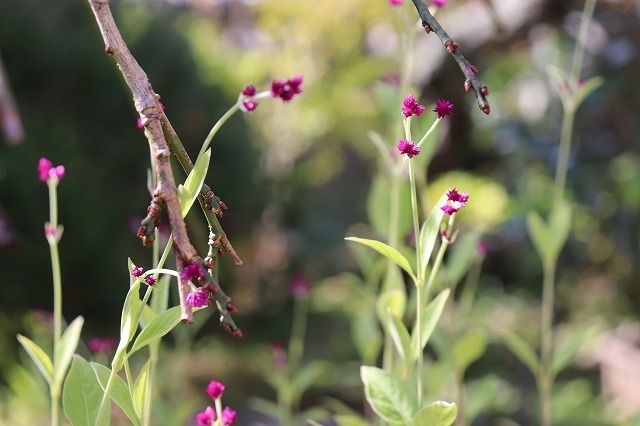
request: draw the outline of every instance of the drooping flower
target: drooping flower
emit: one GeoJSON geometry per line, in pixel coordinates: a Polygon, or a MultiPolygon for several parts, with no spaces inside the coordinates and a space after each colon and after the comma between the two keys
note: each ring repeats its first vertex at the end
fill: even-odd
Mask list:
{"type": "Polygon", "coordinates": [[[131,272],[131,275],[137,278],[142,276],[144,272],[144,269],[141,267],[134,267],[131,272]]]}
{"type": "Polygon", "coordinates": [[[431,2],[434,6],[438,7],[442,7],[445,6],[448,1],[449,0],[431,0],[431,2]]]}
{"type": "Polygon", "coordinates": [[[437,113],[438,117],[438,118],[442,118],[446,116],[447,115],[453,115],[453,104],[447,100],[439,99],[436,103],[436,107],[432,110],[437,113]]]}
{"type": "Polygon", "coordinates": [[[259,104],[260,103],[249,100],[244,100],[242,103],[242,109],[247,112],[251,112],[255,110],[259,105],[259,104]]]}
{"type": "Polygon", "coordinates": [[[208,295],[208,292],[204,291],[203,292],[201,288],[196,291],[189,292],[186,297],[187,303],[192,307],[199,308],[209,306],[210,302],[208,295]]]}
{"type": "Polygon", "coordinates": [[[446,195],[447,195],[447,203],[441,206],[441,210],[445,212],[446,214],[451,215],[457,212],[462,208],[466,206],[466,202],[468,201],[469,197],[469,193],[460,192],[455,188],[448,191],[446,195]]]}
{"type": "Polygon", "coordinates": [[[406,154],[408,158],[412,158],[420,153],[420,148],[414,143],[410,141],[404,140],[399,140],[397,147],[400,153],[402,154],[406,154]]]}
{"type": "Polygon", "coordinates": [[[247,97],[251,97],[256,95],[256,89],[253,85],[249,85],[242,90],[241,94],[247,97]]]}
{"type": "Polygon", "coordinates": [[[196,263],[191,263],[182,270],[181,276],[182,280],[187,281],[192,281],[197,280],[200,278],[204,278],[204,273],[201,267],[196,263]]]}
{"type": "Polygon", "coordinates": [[[106,353],[111,351],[116,348],[116,343],[114,339],[110,337],[101,338],[99,337],[91,337],[87,342],[87,346],[90,351],[95,354],[102,353],[106,353]]]}
{"type": "Polygon", "coordinates": [[[64,177],[65,173],[65,167],[61,165],[54,167],[52,162],[47,159],[43,157],[39,161],[38,166],[38,170],[39,180],[45,182],[51,179],[55,179],[60,180],[64,177]]]}
{"type": "Polygon", "coordinates": [[[196,419],[199,426],[207,426],[212,425],[216,418],[215,410],[211,406],[207,406],[205,410],[196,414],[196,419]]]}
{"type": "Polygon", "coordinates": [[[225,426],[231,425],[235,423],[237,419],[237,414],[234,410],[227,406],[228,407],[225,407],[222,413],[222,425],[225,426]]]}
{"type": "Polygon", "coordinates": [[[206,389],[207,393],[211,399],[217,399],[221,397],[225,389],[225,385],[215,380],[211,380],[206,389]]]}
{"type": "Polygon", "coordinates": [[[404,2],[404,0],[389,0],[389,3],[393,6],[398,6],[403,4],[404,2]]]}
{"type": "Polygon", "coordinates": [[[425,108],[424,106],[418,103],[414,95],[411,94],[403,100],[402,114],[407,118],[413,115],[420,116],[424,112],[425,108]]]}
{"type": "Polygon", "coordinates": [[[287,80],[273,80],[271,86],[271,94],[273,98],[280,98],[286,102],[290,101],[296,94],[302,93],[302,89],[300,87],[303,81],[303,76],[297,76],[287,80]]]}

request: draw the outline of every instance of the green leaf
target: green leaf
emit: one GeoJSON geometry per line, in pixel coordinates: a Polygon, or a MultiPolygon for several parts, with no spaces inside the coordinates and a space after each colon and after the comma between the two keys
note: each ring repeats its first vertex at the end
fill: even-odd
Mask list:
{"type": "Polygon", "coordinates": [[[50,387],[53,385],[53,364],[49,356],[36,343],[24,336],[18,334],[17,339],[24,348],[36,365],[38,369],[46,380],[50,387]]]}
{"type": "Polygon", "coordinates": [[[152,294],[151,301],[150,305],[154,312],[158,314],[168,309],[169,288],[171,276],[167,275],[162,275],[156,284],[152,294]]]}
{"type": "Polygon", "coordinates": [[[132,354],[152,341],[165,335],[169,332],[180,322],[181,316],[181,311],[179,306],[175,306],[157,315],[140,333],[128,354],[132,354]]]}
{"type": "Polygon", "coordinates": [[[412,224],[410,210],[411,206],[409,185],[402,184],[398,178],[394,178],[382,173],[377,173],[373,179],[368,196],[367,203],[367,210],[369,222],[378,235],[389,237],[389,224],[391,220],[391,208],[397,209],[397,214],[396,219],[397,223],[396,236],[404,236],[409,230],[412,224]],[[392,200],[394,191],[397,191],[397,200],[392,200]]]}
{"type": "Polygon", "coordinates": [[[149,373],[151,359],[148,359],[144,365],[135,381],[133,392],[133,401],[136,412],[141,419],[144,412],[144,408],[146,403],[146,392],[151,390],[147,389],[148,382],[147,378],[149,373]]]}
{"type": "Polygon", "coordinates": [[[461,337],[457,339],[453,346],[453,361],[460,372],[464,372],[469,366],[483,355],[486,349],[488,342],[488,338],[486,332],[479,330],[470,330],[461,337]]]}
{"type": "Polygon", "coordinates": [[[587,79],[584,83],[580,85],[575,96],[575,107],[577,108],[591,93],[604,84],[605,81],[603,77],[599,76],[594,76],[594,77],[587,79]]]}
{"type": "Polygon", "coordinates": [[[54,383],[62,384],[63,380],[71,362],[79,341],[84,320],[82,316],[78,316],[65,330],[61,337],[58,350],[57,365],[54,366],[54,383]]]}
{"type": "Polygon", "coordinates": [[[446,302],[450,293],[450,289],[445,289],[434,298],[425,309],[423,313],[423,318],[421,330],[421,335],[420,344],[418,341],[417,331],[414,327],[412,334],[413,360],[415,360],[421,355],[439,320],[442,314],[446,302]]]}
{"type": "MultiPolygon", "coordinates": [[[[64,411],[67,417],[71,422],[73,426],[95,426],[102,397],[104,393],[91,366],[88,362],[78,355],[74,355],[72,365],[64,384],[63,395],[63,401],[64,411]]],[[[103,417],[105,420],[98,426],[106,426],[110,424],[110,408],[107,404],[107,415],[103,417]]]]}
{"type": "Polygon", "coordinates": [[[209,166],[211,155],[211,150],[209,147],[203,155],[198,158],[192,170],[189,174],[184,184],[178,186],[178,197],[180,202],[182,215],[185,217],[196,199],[204,182],[209,166]]]}
{"type": "MultiPolygon", "coordinates": [[[[141,424],[141,420],[138,418],[128,386],[120,376],[116,375],[110,395],[112,400],[119,406],[131,421],[136,426],[141,424]]],[[[102,388],[104,389],[108,382],[111,373],[110,369],[100,364],[92,362],[90,364],[94,371],[102,388]]]]}
{"type": "Polygon", "coordinates": [[[478,250],[478,244],[482,234],[478,232],[465,233],[464,237],[458,238],[453,246],[448,249],[452,250],[446,262],[445,274],[445,278],[449,288],[455,289],[457,285],[467,272],[478,250]]]}
{"type": "Polygon", "coordinates": [[[502,336],[505,344],[508,348],[522,363],[526,365],[534,376],[534,377],[538,377],[540,368],[539,360],[533,349],[524,340],[514,333],[508,332],[502,336]]]}
{"type": "Polygon", "coordinates": [[[306,391],[313,386],[319,384],[320,379],[327,375],[327,373],[330,367],[329,363],[322,361],[313,361],[304,365],[293,377],[292,384],[298,397],[299,397],[306,391]]]}
{"type": "Polygon", "coordinates": [[[376,312],[380,323],[386,328],[388,320],[388,311],[399,317],[403,317],[405,313],[406,303],[406,299],[407,297],[404,289],[395,288],[393,289],[384,291],[378,298],[376,302],[376,312]]]}
{"type": "Polygon", "coordinates": [[[534,246],[538,254],[543,261],[543,262],[547,262],[554,257],[551,256],[551,244],[552,238],[550,230],[539,214],[532,211],[528,213],[527,219],[528,231],[534,246]]]}
{"type": "Polygon", "coordinates": [[[436,241],[440,236],[440,226],[444,213],[440,207],[444,204],[446,198],[446,194],[444,194],[432,209],[427,219],[422,226],[420,233],[420,254],[422,261],[423,270],[421,272],[423,277],[424,276],[430,259],[435,246],[436,241]]]}
{"type": "Polygon", "coordinates": [[[547,68],[547,73],[551,79],[551,80],[556,91],[559,95],[562,101],[565,108],[569,107],[568,86],[568,76],[563,70],[558,67],[554,65],[549,65],[547,68]]]}
{"type": "Polygon", "coordinates": [[[368,421],[361,417],[356,415],[337,415],[333,417],[338,426],[369,426],[370,424],[368,421]]]}
{"type": "Polygon", "coordinates": [[[409,262],[399,251],[394,248],[387,245],[379,241],[354,237],[347,237],[346,240],[356,242],[365,245],[374,249],[381,254],[395,262],[399,266],[403,269],[415,280],[415,276],[409,262]]]}
{"type": "Polygon", "coordinates": [[[140,315],[139,324],[140,328],[143,329],[157,316],[155,311],[148,305],[144,305],[142,308],[141,317],[140,315]]]}
{"type": "Polygon", "coordinates": [[[565,340],[556,345],[553,354],[551,370],[555,376],[572,362],[576,354],[589,335],[590,329],[588,328],[584,328],[579,330],[575,330],[568,335],[565,340]]]}
{"type": "Polygon", "coordinates": [[[443,401],[436,401],[418,412],[414,419],[413,424],[415,426],[449,426],[453,424],[457,416],[457,407],[455,403],[450,403],[443,401]]]}
{"type": "Polygon", "coordinates": [[[121,335],[118,350],[122,350],[125,349],[135,333],[137,326],[135,319],[141,303],[139,295],[140,282],[138,280],[132,284],[126,297],[122,311],[120,333],[121,335]]]}
{"type": "Polygon", "coordinates": [[[354,345],[364,363],[374,363],[381,349],[383,337],[374,313],[367,309],[363,309],[356,313],[351,323],[351,331],[354,345]]]}
{"type": "Polygon", "coordinates": [[[560,252],[567,240],[570,232],[571,224],[571,204],[566,202],[556,207],[552,212],[549,219],[549,229],[551,236],[552,245],[550,250],[550,254],[554,259],[558,258],[560,252]]]}
{"type": "Polygon", "coordinates": [[[372,409],[384,420],[394,426],[413,425],[413,419],[418,407],[417,399],[415,395],[404,382],[390,373],[376,367],[366,366],[361,366],[361,378],[365,386],[365,395],[372,409]]]}
{"type": "Polygon", "coordinates": [[[390,311],[388,311],[388,329],[393,342],[400,357],[405,363],[405,377],[410,374],[411,369],[413,362],[413,357],[411,351],[411,338],[407,329],[401,319],[390,311]]]}

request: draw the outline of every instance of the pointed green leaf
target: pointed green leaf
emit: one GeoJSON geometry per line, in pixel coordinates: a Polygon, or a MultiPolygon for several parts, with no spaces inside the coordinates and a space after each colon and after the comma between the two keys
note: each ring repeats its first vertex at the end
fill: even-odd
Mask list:
{"type": "Polygon", "coordinates": [[[545,262],[552,258],[550,250],[551,250],[551,242],[552,238],[550,230],[539,214],[532,211],[528,214],[527,219],[528,231],[531,239],[536,250],[541,259],[545,262]]]}
{"type": "Polygon", "coordinates": [[[453,346],[453,362],[456,364],[458,371],[463,372],[474,362],[484,354],[488,343],[488,338],[486,332],[477,329],[475,330],[471,330],[456,340],[453,346]]]}
{"type": "MultiPolygon", "coordinates": [[[[135,426],[141,425],[141,421],[137,416],[129,388],[122,378],[116,375],[110,395],[112,400],[119,406],[135,426]]],[[[100,364],[93,362],[89,363],[94,370],[103,391],[107,384],[111,373],[110,369],[100,364]]]]}
{"type": "Polygon", "coordinates": [[[388,311],[388,329],[395,347],[400,357],[405,363],[405,377],[409,374],[413,363],[413,357],[411,351],[411,338],[407,329],[401,319],[390,311],[388,311]]]}
{"type": "Polygon", "coordinates": [[[390,373],[376,367],[361,366],[361,378],[365,386],[365,392],[367,400],[374,411],[384,420],[394,426],[406,426],[413,425],[413,419],[417,409],[417,400],[415,395],[404,382],[390,373]]]}
{"type": "Polygon", "coordinates": [[[450,403],[443,401],[436,401],[418,412],[414,419],[413,424],[415,426],[449,426],[453,424],[457,416],[457,407],[455,403],[450,403]]]}
{"type": "Polygon", "coordinates": [[[50,386],[53,384],[53,364],[49,356],[36,343],[24,336],[18,334],[17,338],[28,354],[34,362],[39,370],[50,386]]]}
{"type": "Polygon", "coordinates": [[[364,363],[374,363],[380,351],[382,344],[382,335],[376,319],[374,313],[369,310],[363,309],[356,313],[351,323],[351,332],[354,345],[364,363]]]}
{"type": "Polygon", "coordinates": [[[322,361],[311,361],[300,368],[294,377],[291,384],[294,388],[296,393],[300,396],[310,388],[315,385],[318,385],[323,376],[326,377],[330,367],[329,363],[322,361]]]}
{"type": "Polygon", "coordinates": [[[355,415],[337,415],[333,417],[338,426],[370,426],[370,423],[362,417],[355,415]]]}
{"type": "MultiPolygon", "coordinates": [[[[63,401],[64,411],[67,417],[71,422],[73,426],[96,426],[97,417],[102,397],[104,393],[97,379],[96,375],[88,362],[78,355],[74,355],[72,365],[64,384],[63,395],[63,401]]],[[[103,422],[98,426],[106,426],[110,424],[110,409],[107,405],[107,414],[103,422]]]]}
{"type": "Polygon", "coordinates": [[[554,258],[558,257],[562,248],[565,244],[569,235],[571,227],[571,204],[566,202],[556,207],[552,212],[549,219],[549,229],[551,240],[550,256],[554,258]]]}
{"type": "Polygon", "coordinates": [[[568,76],[563,70],[558,67],[554,65],[549,65],[547,68],[547,73],[549,76],[556,92],[557,92],[560,97],[565,108],[569,106],[568,81],[568,76]]]}
{"type": "Polygon", "coordinates": [[[171,277],[168,275],[162,275],[156,284],[152,294],[150,306],[156,314],[166,311],[168,307],[169,289],[170,281],[171,277]]]}
{"type": "Polygon", "coordinates": [[[440,207],[444,204],[446,197],[445,193],[435,205],[431,211],[427,219],[422,226],[420,233],[420,254],[423,267],[422,276],[424,276],[426,270],[437,240],[440,236],[440,225],[445,212],[440,207]]]}
{"type": "Polygon", "coordinates": [[[192,170],[189,174],[184,184],[178,186],[178,197],[180,202],[182,215],[185,217],[199,194],[205,179],[209,166],[211,155],[211,150],[209,147],[205,153],[198,158],[192,170]]]}
{"type": "Polygon", "coordinates": [[[571,332],[563,341],[556,345],[553,354],[552,365],[551,369],[553,374],[556,375],[571,363],[578,351],[589,335],[590,330],[588,327],[571,332]]]}
{"type": "Polygon", "coordinates": [[[421,337],[419,345],[416,327],[412,333],[412,337],[413,359],[416,360],[422,353],[438,322],[442,314],[446,302],[450,293],[450,289],[445,289],[434,298],[424,310],[421,331],[421,337]]]}
{"type": "Polygon", "coordinates": [[[125,300],[121,317],[121,335],[118,350],[125,349],[129,342],[133,337],[137,328],[137,324],[135,318],[140,307],[140,303],[141,303],[139,294],[140,282],[136,280],[130,288],[125,300]]]}
{"type": "Polygon", "coordinates": [[[381,254],[395,262],[399,266],[407,272],[415,281],[415,276],[409,262],[399,251],[394,248],[387,245],[379,241],[354,237],[347,237],[346,240],[356,242],[365,245],[374,249],[381,254]]]}
{"type": "Polygon", "coordinates": [[[448,287],[455,291],[456,286],[465,275],[469,269],[478,251],[478,244],[482,234],[479,232],[465,232],[464,237],[458,238],[453,246],[448,249],[452,250],[446,262],[446,267],[444,271],[448,287]]]}
{"type": "Polygon", "coordinates": [[[509,349],[522,363],[526,365],[534,376],[534,377],[538,377],[540,366],[538,357],[528,343],[514,333],[508,331],[503,337],[504,342],[509,349]]]}
{"type": "Polygon", "coordinates": [[[386,327],[388,320],[388,311],[399,317],[403,317],[405,313],[406,303],[406,293],[404,289],[395,288],[383,292],[378,298],[376,302],[376,311],[380,324],[386,327]]]}
{"type": "Polygon", "coordinates": [[[175,306],[157,315],[140,333],[128,354],[132,354],[152,341],[165,335],[169,332],[180,322],[181,316],[181,311],[179,306],[175,306]]]}
{"type": "Polygon", "coordinates": [[[133,392],[133,398],[134,406],[138,415],[138,417],[142,418],[146,401],[146,397],[145,397],[147,390],[148,380],[147,380],[149,372],[151,359],[148,359],[141,370],[135,382],[133,392]]]}
{"type": "Polygon", "coordinates": [[[575,96],[575,102],[576,108],[594,91],[598,88],[603,85],[605,80],[600,76],[594,76],[594,77],[587,79],[584,83],[580,85],[577,92],[575,96]]]}
{"type": "Polygon", "coordinates": [[[79,341],[84,320],[82,316],[78,316],[65,330],[61,337],[58,350],[57,365],[54,366],[54,383],[61,384],[64,379],[66,373],[71,362],[79,341]]]}
{"type": "Polygon", "coordinates": [[[157,316],[156,312],[148,305],[144,305],[143,307],[142,305],[142,310],[141,315],[139,321],[139,326],[142,330],[143,329],[157,316]]]}

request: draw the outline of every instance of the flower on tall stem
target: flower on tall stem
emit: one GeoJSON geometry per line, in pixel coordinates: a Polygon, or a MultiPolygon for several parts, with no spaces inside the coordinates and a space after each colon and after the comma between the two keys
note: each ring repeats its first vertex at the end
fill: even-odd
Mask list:
{"type": "Polygon", "coordinates": [[[56,166],[54,167],[52,162],[47,159],[43,157],[39,160],[38,167],[39,181],[45,182],[49,181],[53,179],[60,180],[64,177],[65,173],[65,167],[62,165],[56,166]]]}
{"type": "Polygon", "coordinates": [[[455,188],[447,192],[447,203],[441,206],[441,210],[445,212],[448,215],[452,215],[457,212],[462,208],[466,206],[466,202],[468,201],[469,197],[469,193],[460,192],[455,188]]]}
{"type": "Polygon", "coordinates": [[[296,95],[302,93],[302,89],[300,87],[303,81],[303,76],[297,76],[290,79],[284,80],[273,80],[271,86],[271,96],[274,98],[281,98],[284,102],[288,102],[296,95]]]}
{"type": "Polygon", "coordinates": [[[400,153],[407,156],[408,158],[412,158],[420,153],[420,148],[414,143],[410,141],[404,140],[399,140],[397,147],[400,153]]]}
{"type": "Polygon", "coordinates": [[[447,100],[446,100],[441,99],[437,100],[435,108],[434,107],[433,112],[437,112],[438,118],[442,118],[448,115],[453,115],[453,106],[454,106],[451,102],[447,100]]]}
{"type": "Polygon", "coordinates": [[[231,425],[235,423],[237,419],[237,414],[234,410],[227,406],[228,407],[225,407],[222,413],[222,425],[225,426],[231,425]]]}
{"type": "Polygon", "coordinates": [[[406,97],[403,101],[402,114],[407,118],[413,115],[420,116],[424,112],[425,108],[424,106],[418,103],[414,95],[410,93],[410,95],[406,97]]]}
{"type": "Polygon", "coordinates": [[[200,279],[200,278],[204,278],[205,275],[202,269],[198,263],[191,263],[182,270],[181,275],[182,280],[187,281],[196,281],[200,279]]]}
{"type": "Polygon", "coordinates": [[[192,307],[198,308],[205,307],[209,306],[210,302],[208,292],[201,287],[195,291],[192,291],[187,294],[186,299],[187,303],[192,307]]]}
{"type": "Polygon", "coordinates": [[[208,426],[213,424],[216,419],[216,415],[215,411],[211,406],[207,406],[205,410],[196,414],[196,420],[199,426],[208,426]]]}
{"type": "Polygon", "coordinates": [[[215,380],[211,380],[206,389],[207,393],[211,399],[216,399],[220,398],[223,394],[225,389],[225,385],[215,380]]]}

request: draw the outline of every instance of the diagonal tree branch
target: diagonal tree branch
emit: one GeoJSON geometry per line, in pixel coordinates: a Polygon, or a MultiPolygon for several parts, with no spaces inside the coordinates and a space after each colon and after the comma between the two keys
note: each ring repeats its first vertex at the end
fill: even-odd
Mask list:
{"type": "Polygon", "coordinates": [[[478,69],[470,63],[461,52],[459,48],[459,44],[454,41],[430,12],[428,8],[423,2],[423,0],[412,0],[420,16],[423,26],[428,33],[432,31],[436,33],[442,43],[457,62],[466,79],[464,85],[466,91],[472,90],[475,94],[478,105],[481,111],[488,115],[490,112],[490,106],[486,97],[488,94],[488,87],[482,86],[476,75],[478,69]]]}

